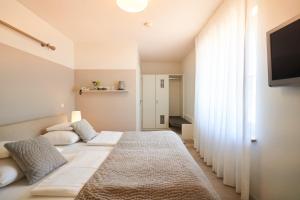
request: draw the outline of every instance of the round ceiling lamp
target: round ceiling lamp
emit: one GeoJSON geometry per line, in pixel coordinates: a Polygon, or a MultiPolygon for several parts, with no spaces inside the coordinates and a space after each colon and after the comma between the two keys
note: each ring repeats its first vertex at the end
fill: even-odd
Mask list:
{"type": "Polygon", "coordinates": [[[148,0],[117,0],[117,5],[123,10],[127,12],[135,13],[143,11],[147,6],[148,4],[148,0]]]}

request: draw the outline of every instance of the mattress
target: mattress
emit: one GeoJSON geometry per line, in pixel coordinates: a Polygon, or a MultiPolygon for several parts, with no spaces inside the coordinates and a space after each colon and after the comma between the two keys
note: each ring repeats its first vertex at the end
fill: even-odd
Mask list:
{"type": "Polygon", "coordinates": [[[102,163],[114,147],[94,146],[87,146],[86,143],[79,142],[68,146],[58,146],[62,149],[62,153],[66,158],[69,162],[65,165],[51,173],[40,181],[32,185],[28,185],[25,179],[19,181],[6,187],[0,189],[0,199],[15,200],[73,200],[75,195],[76,195],[82,186],[87,180],[102,163]],[[42,195],[49,195],[50,193],[54,197],[47,197],[42,195]],[[41,196],[32,196],[31,192],[36,195],[40,194],[41,196]],[[55,197],[57,196],[70,196],[68,197],[55,197]],[[58,191],[58,185],[62,189],[58,191]]]}

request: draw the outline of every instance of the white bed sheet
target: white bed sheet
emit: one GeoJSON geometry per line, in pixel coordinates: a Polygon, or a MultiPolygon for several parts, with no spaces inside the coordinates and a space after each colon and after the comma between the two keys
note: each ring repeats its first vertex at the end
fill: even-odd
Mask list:
{"type": "Polygon", "coordinates": [[[19,181],[6,187],[0,189],[0,199],[7,200],[73,200],[73,197],[56,197],[32,196],[31,191],[38,186],[40,186],[40,192],[44,192],[55,191],[57,196],[60,193],[73,192],[73,193],[78,191],[78,187],[83,186],[78,184],[81,181],[85,181],[85,179],[93,174],[93,170],[96,170],[113,148],[114,147],[96,146],[87,146],[86,143],[79,142],[68,146],[59,146],[63,149],[62,154],[67,158],[69,162],[67,164],[56,170],[40,181],[32,185],[28,185],[25,179],[19,181]],[[72,180],[77,180],[73,188],[61,187],[63,188],[61,191],[57,190],[52,190],[51,185],[56,187],[53,189],[57,189],[57,185],[67,186],[71,181],[71,177],[72,180]],[[64,179],[60,179],[62,174],[70,169],[70,166],[73,166],[72,170],[64,176],[64,179]],[[86,165],[90,165],[91,167],[83,173],[83,169],[86,165]],[[94,158],[98,158],[98,162],[95,162],[94,158]],[[91,156],[82,157],[85,154],[91,156]],[[89,164],[81,164],[85,162],[89,164]],[[82,170],[80,172],[75,170],[82,170]],[[74,175],[76,178],[74,179],[74,175]]]}
{"type": "Polygon", "coordinates": [[[123,132],[109,131],[102,131],[95,137],[91,140],[87,142],[87,145],[94,146],[115,146],[119,141],[123,134],[123,132]]]}

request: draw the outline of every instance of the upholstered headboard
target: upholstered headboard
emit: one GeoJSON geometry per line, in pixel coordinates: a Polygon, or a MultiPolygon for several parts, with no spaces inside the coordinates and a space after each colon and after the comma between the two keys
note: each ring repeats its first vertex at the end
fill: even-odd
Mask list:
{"type": "Polygon", "coordinates": [[[44,133],[46,128],[52,125],[65,122],[68,120],[67,115],[63,114],[63,115],[47,117],[37,119],[18,123],[1,126],[0,127],[0,141],[5,141],[3,140],[12,141],[26,139],[30,138],[35,137],[44,133]]]}

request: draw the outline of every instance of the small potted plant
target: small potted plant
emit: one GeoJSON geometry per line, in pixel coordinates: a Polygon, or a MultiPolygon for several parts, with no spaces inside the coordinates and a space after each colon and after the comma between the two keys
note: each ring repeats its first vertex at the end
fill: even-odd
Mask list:
{"type": "Polygon", "coordinates": [[[99,90],[100,89],[101,81],[99,80],[95,80],[97,81],[92,81],[92,83],[94,87],[95,90],[99,90]]]}

